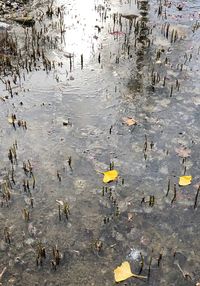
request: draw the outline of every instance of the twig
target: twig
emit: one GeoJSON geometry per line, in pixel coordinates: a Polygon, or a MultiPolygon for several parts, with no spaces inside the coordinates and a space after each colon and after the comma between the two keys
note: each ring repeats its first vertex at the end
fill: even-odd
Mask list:
{"type": "Polygon", "coordinates": [[[0,282],[4,274],[7,269],[7,267],[4,267],[4,268],[0,274],[0,282]]]}

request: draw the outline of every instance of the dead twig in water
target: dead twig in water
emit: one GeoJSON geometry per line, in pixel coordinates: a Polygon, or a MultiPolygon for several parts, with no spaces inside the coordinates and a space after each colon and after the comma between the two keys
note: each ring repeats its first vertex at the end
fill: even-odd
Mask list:
{"type": "Polygon", "coordinates": [[[1,273],[0,274],[0,282],[4,274],[7,269],[7,267],[4,267],[1,273]]]}

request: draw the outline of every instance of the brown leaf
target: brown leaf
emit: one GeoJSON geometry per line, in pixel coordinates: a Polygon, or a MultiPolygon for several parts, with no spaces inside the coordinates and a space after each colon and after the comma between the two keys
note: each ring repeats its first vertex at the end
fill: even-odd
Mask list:
{"type": "Polygon", "coordinates": [[[131,117],[124,117],[123,119],[122,117],[123,124],[127,124],[128,126],[137,125],[137,121],[131,117]]]}
{"type": "Polygon", "coordinates": [[[176,148],[175,150],[178,156],[182,158],[185,158],[190,157],[191,151],[191,150],[186,147],[182,146],[180,148],[176,148]]]}

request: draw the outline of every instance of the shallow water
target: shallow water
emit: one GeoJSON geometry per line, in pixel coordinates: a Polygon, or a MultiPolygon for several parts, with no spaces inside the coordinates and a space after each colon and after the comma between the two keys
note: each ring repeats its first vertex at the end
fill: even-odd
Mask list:
{"type": "MultiPolygon", "coordinates": [[[[194,285],[200,280],[199,269],[199,207],[193,208],[199,181],[199,90],[199,28],[192,33],[192,28],[199,16],[199,1],[184,2],[183,11],[177,11],[175,2],[168,8],[162,4],[167,16],[157,16],[159,3],[142,1],[137,4],[133,1],[99,1],[89,0],[86,5],[80,0],[55,2],[53,6],[54,11],[62,5],[62,18],[65,31],[60,38],[59,17],[54,14],[52,20],[44,15],[41,22],[36,21],[36,29],[47,28],[43,34],[58,40],[55,49],[46,39],[42,44],[46,58],[53,63],[51,70],[45,71],[41,56],[31,71],[20,68],[22,78],[17,78],[16,84],[12,82],[13,76],[9,74],[1,79],[10,79],[13,91],[13,98],[2,81],[0,85],[2,99],[0,103],[0,140],[1,146],[0,179],[3,184],[8,173],[11,183],[9,187],[11,199],[7,202],[2,193],[0,215],[1,230],[0,239],[1,268],[8,267],[2,278],[2,285],[114,285],[113,270],[124,261],[130,261],[133,272],[139,273],[142,253],[144,264],[141,274],[149,276],[147,280],[142,281],[131,278],[120,285],[194,285]],[[107,191],[103,186],[101,172],[109,170],[111,162],[120,174],[118,182],[110,183],[107,191]],[[8,150],[17,141],[17,162],[13,163],[14,183],[12,179],[12,166],[8,157],[8,150]],[[194,176],[190,186],[178,187],[178,177],[185,174],[194,176]],[[7,119],[12,115],[27,122],[27,129],[10,124],[7,119]],[[69,203],[70,213],[66,220],[62,204],[60,220],[57,200],[69,203]],[[176,153],[181,146],[188,148],[192,152],[185,162],[176,153]],[[45,247],[46,257],[36,264],[39,244],[45,247]],[[132,117],[139,123],[130,127],[123,124],[123,117],[132,117]],[[53,247],[60,251],[60,264],[54,267],[53,247]],[[27,167],[30,160],[35,180],[35,189],[33,176],[23,171],[23,161],[27,167]],[[125,17],[120,18],[119,13],[139,16],[132,23],[125,17]],[[178,39],[171,44],[172,29],[177,30],[178,39]],[[30,211],[30,219],[26,221],[23,208],[30,211]],[[10,244],[5,238],[5,226],[10,234],[10,244]],[[166,38],[166,23],[170,23],[168,40],[166,38]],[[153,206],[149,205],[150,196],[154,196],[155,202],[153,206]],[[98,251],[97,242],[102,242],[102,248],[98,251]],[[29,189],[22,185],[29,182],[29,189]],[[185,272],[191,277],[184,278],[185,272]],[[81,66],[81,54],[84,60],[81,66]],[[176,264],[177,260],[183,272],[176,264]],[[158,266],[160,253],[162,257],[158,266]]],[[[15,30],[19,38],[19,45],[23,47],[25,29],[13,24],[10,34],[15,30]]],[[[36,1],[32,4],[39,19],[42,10],[46,11],[48,3],[44,2],[42,7],[36,1]]]]}

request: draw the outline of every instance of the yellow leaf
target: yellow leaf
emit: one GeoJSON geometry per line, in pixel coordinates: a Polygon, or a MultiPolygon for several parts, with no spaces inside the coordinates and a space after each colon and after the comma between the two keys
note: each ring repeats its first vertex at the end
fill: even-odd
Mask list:
{"type": "Polygon", "coordinates": [[[137,123],[137,121],[131,117],[125,117],[123,118],[122,119],[124,124],[127,124],[129,126],[136,125],[137,123]]]}
{"type": "Polygon", "coordinates": [[[132,277],[133,274],[132,274],[129,262],[125,261],[127,262],[124,262],[114,270],[114,277],[116,282],[124,281],[125,280],[131,277],[132,277]]]}
{"type": "Polygon", "coordinates": [[[179,185],[182,186],[186,186],[190,184],[191,184],[192,176],[183,176],[179,177],[179,185]]]}
{"type": "Polygon", "coordinates": [[[123,262],[120,267],[119,265],[114,271],[114,277],[116,282],[120,282],[125,280],[131,277],[137,278],[141,278],[145,279],[148,277],[144,276],[138,275],[132,273],[130,265],[131,264],[127,261],[123,262]]]}
{"type": "Polygon", "coordinates": [[[104,183],[108,183],[114,181],[116,178],[117,180],[118,175],[118,171],[114,170],[109,171],[103,172],[104,177],[103,180],[104,183]]]}

